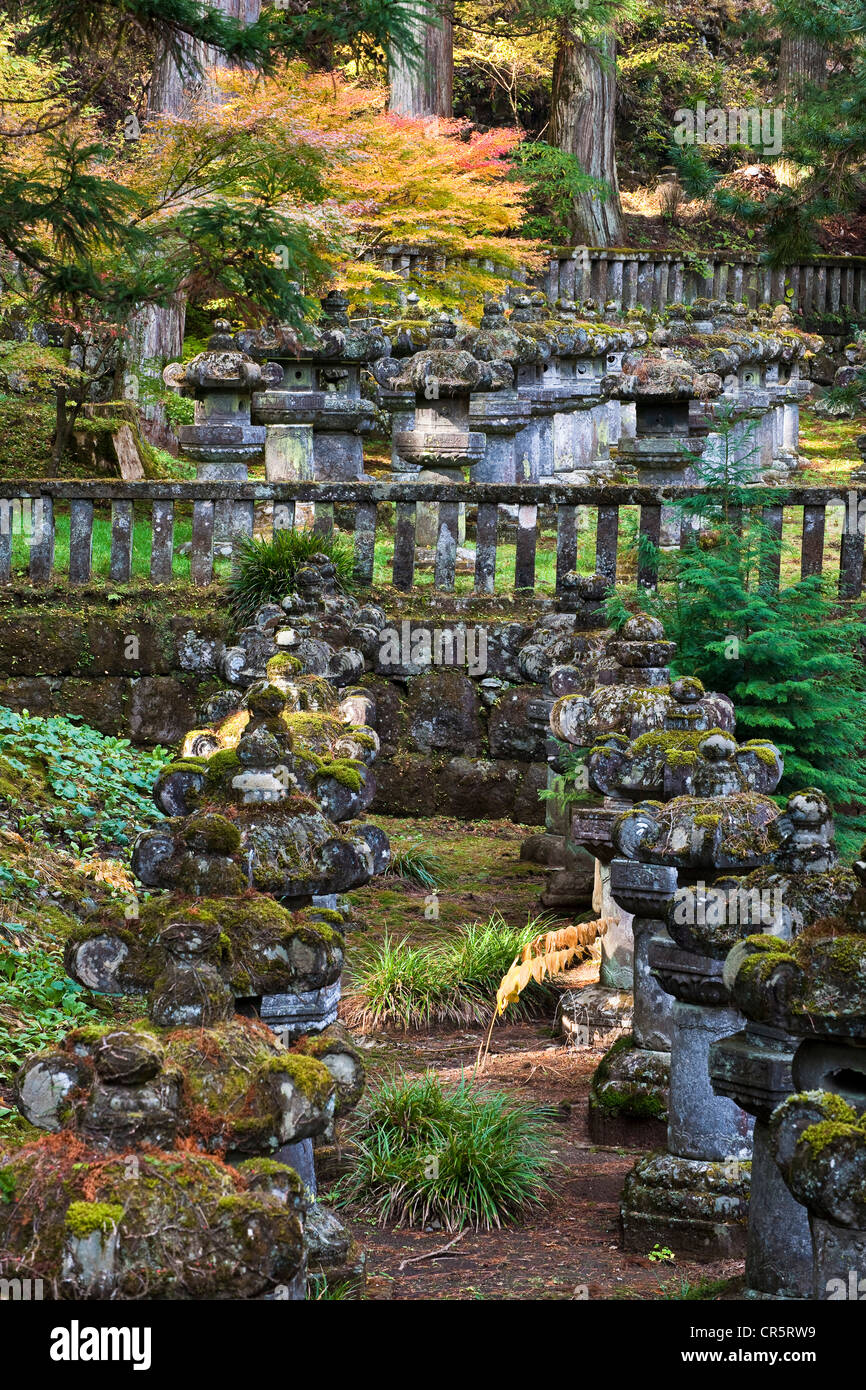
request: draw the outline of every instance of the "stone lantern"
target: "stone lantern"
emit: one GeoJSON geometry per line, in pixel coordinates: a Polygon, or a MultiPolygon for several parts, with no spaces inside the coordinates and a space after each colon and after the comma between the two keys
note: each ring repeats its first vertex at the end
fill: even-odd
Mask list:
{"type": "Polygon", "coordinates": [[[825,896],[829,911],[803,928],[793,940],[750,936],[733,948],[726,967],[734,1000],[752,1022],[776,1030],[797,1043],[790,1072],[797,1092],[782,1102],[769,1117],[767,1147],[794,1199],[808,1210],[812,1244],[811,1298],[860,1298],[866,1257],[866,1202],[863,1195],[866,1172],[866,984],[866,862],[853,865],[858,887],[851,897],[850,882],[840,876],[836,891],[825,896]],[[829,907],[828,899],[845,902],[844,907],[829,907]]]}
{"type": "MultiPolygon", "coordinates": [[[[569,833],[570,843],[596,858],[597,907],[610,924],[602,939],[601,984],[613,990],[634,990],[638,1017],[643,1016],[643,988],[657,989],[643,970],[636,972],[632,914],[610,895],[609,865],[614,852],[611,834],[614,822],[634,798],[608,778],[606,769],[611,771],[610,752],[654,731],[679,730],[683,736],[718,729],[733,731],[734,711],[728,697],[704,692],[701,682],[689,680],[671,681],[667,664],[675,653],[676,645],[665,641],[661,622],[646,615],[629,617],[620,632],[608,640],[598,664],[596,686],[588,695],[568,683],[568,666],[551,672],[551,688],[565,690],[554,703],[550,718],[551,730],[560,741],[593,750],[587,765],[588,782],[603,794],[600,804],[581,804],[572,810],[569,833]]],[[[637,1044],[653,1052],[660,1049],[649,1037],[660,1030],[637,1021],[636,1032],[645,1038],[637,1044]]]]}
{"type": "MultiPolygon", "coordinates": [[[[704,423],[693,415],[692,406],[695,401],[708,401],[720,395],[723,383],[717,373],[697,370],[678,349],[662,347],[652,356],[625,355],[616,393],[621,399],[635,402],[635,434],[621,435],[616,455],[618,464],[639,483],[662,486],[692,484],[699,481],[696,465],[704,450],[707,430],[704,423]]],[[[681,517],[675,508],[663,505],[661,514],[660,545],[678,547],[680,540],[681,517]]]]}
{"type": "Polygon", "coordinates": [[[394,449],[408,471],[430,470],[452,482],[463,482],[465,468],[477,466],[485,457],[486,439],[470,419],[470,399],[475,391],[496,391],[503,381],[511,378],[510,370],[495,371],[489,363],[482,362],[456,343],[457,327],[453,320],[443,316],[430,326],[429,346],[405,360],[390,384],[393,391],[414,394],[414,428],[394,433],[394,449]]]}
{"type": "MultiPolygon", "coordinates": [[[[660,1117],[664,1112],[667,1056],[670,1045],[672,999],[661,987],[649,965],[651,942],[665,936],[667,897],[660,893],[655,870],[614,861],[610,894],[621,909],[631,914],[634,946],[634,1048],[604,1059],[593,1082],[590,1112],[590,1129],[596,1139],[636,1140],[645,1148],[651,1136],[652,1100],[660,1117]],[[619,1115],[611,1115],[605,1096],[622,1103],[619,1115]]],[[[733,711],[721,697],[704,697],[700,683],[684,677],[670,684],[671,708],[661,729],[649,731],[630,741],[617,733],[598,740],[588,756],[589,786],[603,793],[611,831],[629,805],[652,797],[660,804],[691,793],[694,777],[701,769],[700,749],[710,749],[713,738],[726,737],[722,729],[708,727],[707,714],[715,706],[733,718],[733,711]]],[[[765,745],[744,745],[735,751],[736,778],[751,786],[762,780],[756,776],[755,759],[765,753],[765,745]]],[[[598,850],[610,863],[614,849],[612,841],[598,850]]]]}
{"type": "Polygon", "coordinates": [[[471,467],[471,480],[479,482],[511,484],[533,481],[533,451],[530,440],[522,436],[532,417],[532,404],[517,388],[534,380],[540,350],[538,343],[524,331],[524,321],[529,322],[534,316],[527,296],[522,296],[512,318],[506,318],[503,304],[497,300],[488,301],[479,327],[465,330],[458,337],[458,345],[483,364],[492,375],[491,383],[473,391],[469,403],[469,425],[485,439],[484,453],[471,467]],[[518,439],[523,439],[523,446],[518,450],[518,439]]]}
{"type": "Polygon", "coordinates": [[[626,353],[618,389],[621,399],[635,400],[635,436],[620,439],[618,459],[624,466],[635,470],[638,482],[663,485],[696,481],[692,456],[702,451],[704,432],[695,429],[690,416],[690,401],[716,398],[722,390],[722,382],[717,373],[700,371],[675,349],[660,348],[654,356],[626,353]]]}
{"type": "Polygon", "coordinates": [[[654,936],[648,945],[648,968],[675,1001],[671,1013],[671,1070],[667,1153],[640,1161],[627,1180],[621,1205],[625,1248],[646,1250],[657,1242],[699,1259],[736,1255],[745,1247],[752,1120],[736,1104],[712,1093],[707,1060],[711,1043],[740,1027],[740,1015],[734,1010],[722,972],[727,946],[716,942],[715,923],[687,910],[692,898],[685,890],[712,884],[723,874],[749,871],[770,861],[773,845],[768,831],[780,812],[770,797],[782,773],[781,757],[771,744],[737,745],[727,734],[711,733],[696,749],[664,768],[669,790],[684,789],[667,802],[640,801],[617,819],[611,832],[617,856],[611,862],[611,893],[621,901],[632,901],[648,916],[667,919],[667,932],[654,936]]]}
{"type": "MultiPolygon", "coordinates": [[[[186,364],[172,363],[164,369],[163,376],[167,386],[195,399],[194,425],[178,427],[178,438],[182,452],[196,462],[198,479],[210,481],[248,481],[248,461],[262,454],[267,431],[260,425],[251,423],[251,395],[266,384],[279,382],[282,372],[276,364],[263,366],[240,349],[227,320],[218,319],[205,350],[186,364]]],[[[253,502],[218,502],[215,507],[214,540],[230,553],[234,534],[252,535],[253,502]]]]}
{"type": "MultiPolygon", "coordinates": [[[[755,1118],[746,1271],[747,1289],[758,1297],[812,1297],[812,1249],[806,1210],[791,1195],[772,1156],[769,1123],[773,1110],[795,1090],[791,1069],[799,1039],[769,1020],[755,1017],[744,991],[733,990],[746,1021],[744,1030],[712,1044],[709,1056],[710,1079],[717,1094],[729,1097],[755,1118]]],[[[734,977],[740,959],[751,954],[751,945],[737,946],[738,939],[767,932],[775,939],[790,940],[851,898],[858,884],[853,872],[838,866],[831,809],[825,795],[813,788],[791,796],[771,831],[779,843],[770,864],[746,876],[716,883],[736,911],[727,913],[727,934],[732,950],[725,970],[734,977]]],[[[703,914],[714,909],[704,894],[703,914]]]]}
{"type": "Polygon", "coordinates": [[[388,355],[391,345],[378,326],[349,321],[347,297],[333,290],[322,301],[322,318],[306,332],[307,341],[300,343],[291,329],[272,327],[241,334],[240,340],[253,357],[279,362],[284,370],[281,388],[258,391],[252,402],[256,421],[267,427],[266,474],[269,481],[302,480],[354,480],[363,476],[363,436],[372,431],[377,421],[375,404],[361,394],[361,368],[388,355]]]}

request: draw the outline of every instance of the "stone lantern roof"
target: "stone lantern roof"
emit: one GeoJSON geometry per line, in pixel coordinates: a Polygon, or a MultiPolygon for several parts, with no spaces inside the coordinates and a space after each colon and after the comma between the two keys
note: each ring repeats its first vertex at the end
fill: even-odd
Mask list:
{"type": "Polygon", "coordinates": [[[271,325],[237,334],[237,341],[249,355],[258,360],[289,360],[312,361],[319,364],[338,362],[357,364],[367,363],[389,355],[391,344],[380,326],[367,320],[353,321],[348,318],[348,299],[337,291],[332,291],[321,300],[322,314],[318,322],[306,325],[302,339],[290,325],[271,325]]]}
{"type": "Polygon", "coordinates": [[[866,860],[853,865],[858,888],[851,895],[851,877],[847,870],[836,869],[837,887],[836,900],[849,896],[844,908],[805,927],[792,942],[770,937],[751,936],[734,947],[726,966],[734,999],[747,1017],[779,1027],[799,1037],[850,1039],[860,1042],[866,1037],[866,860]]]}
{"type": "Polygon", "coordinates": [[[717,372],[702,370],[674,349],[661,348],[656,355],[628,353],[623,362],[623,370],[617,384],[616,393],[621,399],[652,401],[656,400],[679,401],[714,398],[722,392],[722,381],[717,372]]]}
{"type": "Polygon", "coordinates": [[[166,384],[184,395],[198,398],[207,393],[224,391],[246,396],[268,384],[277,384],[283,375],[277,366],[262,365],[240,347],[227,320],[218,319],[204,351],[198,354],[185,364],[171,363],[164,369],[163,378],[166,384]]]}

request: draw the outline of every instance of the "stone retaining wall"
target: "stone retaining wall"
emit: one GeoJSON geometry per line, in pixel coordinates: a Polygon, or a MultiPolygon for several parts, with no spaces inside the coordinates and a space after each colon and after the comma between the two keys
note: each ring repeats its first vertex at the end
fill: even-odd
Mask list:
{"type": "MultiPolygon", "coordinates": [[[[200,721],[203,702],[226,686],[220,675],[220,657],[233,632],[223,598],[189,607],[166,593],[111,603],[95,594],[85,608],[70,606],[68,597],[52,601],[24,591],[6,593],[0,609],[0,704],[37,715],[76,715],[101,732],[131,739],[135,743],[173,745],[200,721]]],[[[463,670],[439,666],[426,671],[409,665],[392,676],[376,671],[363,678],[375,696],[382,755],[376,767],[377,793],[373,808],[384,814],[423,816],[449,813],[467,819],[511,818],[529,824],[544,823],[543,803],[537,799],[547,773],[543,730],[526,724],[526,704],[540,695],[539,686],[527,684],[512,661],[517,642],[532,626],[528,621],[487,623],[488,644],[485,670],[473,679],[463,670]],[[502,682],[494,693],[481,687],[482,678],[502,682]]]]}

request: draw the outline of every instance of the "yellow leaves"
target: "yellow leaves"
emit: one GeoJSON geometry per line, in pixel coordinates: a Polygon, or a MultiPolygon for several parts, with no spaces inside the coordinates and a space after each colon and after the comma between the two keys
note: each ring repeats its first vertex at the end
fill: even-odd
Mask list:
{"type": "MultiPolygon", "coordinates": [[[[336,73],[313,73],[296,60],[268,79],[237,69],[212,75],[229,99],[200,107],[187,119],[144,135],[138,154],[143,167],[152,171],[156,155],[165,168],[188,162],[198,141],[225,160],[268,163],[297,151],[299,168],[308,157],[345,230],[345,237],[329,236],[332,263],[349,292],[363,294],[383,279],[401,287],[405,283],[397,272],[378,273],[366,256],[391,244],[413,245],[440,259],[437,269],[430,265],[424,275],[451,293],[479,297],[489,289],[502,289],[502,282],[485,271],[484,262],[535,270],[544,262],[538,245],[515,236],[523,217],[524,187],[511,177],[507,157],[522,138],[516,129],[476,133],[460,121],[403,117],[387,112],[387,88],[355,85],[336,73]]],[[[320,220],[323,205],[321,193],[314,202],[320,220]]],[[[298,210],[303,210],[303,183],[300,179],[298,210]]]]}
{"type": "Polygon", "coordinates": [[[579,923],[560,930],[546,932],[524,947],[501,981],[496,998],[496,1015],[501,1016],[511,1003],[515,1003],[531,981],[540,984],[567,969],[577,960],[589,954],[590,948],[607,930],[609,919],[602,918],[588,923],[579,923]]]}

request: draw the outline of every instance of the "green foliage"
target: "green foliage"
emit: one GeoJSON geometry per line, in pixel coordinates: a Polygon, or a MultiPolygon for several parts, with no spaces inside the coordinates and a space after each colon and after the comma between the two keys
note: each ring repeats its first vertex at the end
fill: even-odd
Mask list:
{"type": "Polygon", "coordinates": [[[355,1204],[363,1211],[375,1214],[380,1224],[390,1222],[421,1227],[436,1219],[450,1232],[468,1226],[478,1229],[500,1228],[537,1206],[547,1190],[544,1133],[539,1113],[496,1092],[475,1090],[464,1080],[454,1091],[445,1091],[435,1074],[386,1081],[368,1097],[354,1138],[352,1169],[338,1186],[338,1202],[355,1204]]]}
{"type": "Polygon", "coordinates": [[[4,479],[44,477],[49,471],[46,466],[51,452],[51,443],[55,419],[54,406],[29,396],[5,396],[0,393],[0,471],[4,479]]]}
{"type": "Polygon", "coordinates": [[[102,846],[110,846],[117,852],[128,855],[138,830],[161,819],[150,795],[158,773],[172,755],[160,747],[150,750],[134,748],[128,740],[105,736],[83,723],[59,716],[41,717],[0,707],[0,754],[6,767],[23,782],[21,801],[26,803],[26,779],[37,779],[42,785],[37,805],[40,828],[82,857],[102,846]]]}
{"type": "Polygon", "coordinates": [[[830,77],[826,86],[805,85],[788,99],[784,112],[782,148],[778,155],[762,157],[797,169],[796,181],[784,178],[764,198],[752,198],[736,189],[718,188],[713,195],[718,209],[739,219],[767,245],[769,263],[782,267],[820,252],[818,234],[825,219],[858,211],[862,195],[860,171],[866,151],[866,51],[862,37],[866,26],[866,2],[855,0],[843,5],[796,0],[775,0],[771,23],[790,35],[815,39],[826,47],[830,77]]]}
{"type": "Polygon", "coordinates": [[[590,750],[557,741],[557,753],[556,764],[559,770],[552,780],[551,785],[540,790],[538,794],[540,800],[553,802],[557,811],[562,814],[571,806],[588,799],[588,787],[586,759],[590,750]]]}
{"type": "MultiPolygon", "coordinates": [[[[352,956],[346,1002],[351,1021],[359,1025],[388,1024],[406,1029],[441,1024],[481,1022],[490,1018],[491,1001],[516,955],[547,928],[545,917],[529,918],[525,927],[510,926],[497,911],[486,922],[470,924],[430,945],[413,945],[406,939],[395,941],[388,936],[370,947],[362,947],[352,956]]],[[[550,986],[533,981],[523,990],[514,1017],[537,1017],[554,997],[550,986]]]]}
{"type": "Polygon", "coordinates": [[[673,560],[673,585],[645,604],[663,620],[667,636],[679,645],[673,668],[678,674],[697,676],[708,688],[728,694],[736,707],[738,736],[742,739],[769,739],[779,747],[786,766],[780,794],[814,784],[824,790],[840,810],[859,811],[866,802],[866,763],[862,735],[866,711],[866,676],[861,658],[866,626],[861,606],[840,604],[823,576],[812,576],[776,587],[770,575],[781,550],[779,537],[765,526],[760,513],[761,488],[740,486],[740,477],[748,474],[750,459],[734,457],[732,446],[733,420],[722,417],[717,425],[723,445],[713,461],[701,465],[702,481],[716,489],[714,499],[694,498],[683,504],[684,523],[701,516],[704,533],[699,544],[687,544],[673,560]],[[736,526],[732,508],[744,507],[741,530],[736,526]]]}
{"type": "Polygon", "coordinates": [[[169,392],[160,398],[166,419],[171,426],[176,429],[180,425],[189,425],[193,423],[195,406],[194,401],[175,392],[169,392]]]}
{"type": "Polygon", "coordinates": [[[737,89],[741,66],[728,63],[706,43],[699,27],[686,16],[678,17],[662,4],[641,4],[632,23],[626,23],[619,44],[617,68],[618,100],[622,113],[621,142],[630,166],[649,172],[669,162],[670,133],[676,109],[694,107],[697,100],[705,100],[710,106],[736,104],[741,94],[737,89]]]}
{"type": "Polygon", "coordinates": [[[729,1279],[711,1279],[705,1276],[693,1283],[683,1274],[659,1283],[660,1297],[665,1300],[684,1301],[718,1301],[731,1284],[729,1279]]]}
{"type": "Polygon", "coordinates": [[[434,851],[419,843],[413,843],[402,847],[392,848],[391,859],[385,873],[389,875],[413,881],[423,888],[434,889],[442,881],[445,871],[441,857],[434,851]]]}
{"type": "Polygon", "coordinates": [[[706,160],[699,149],[694,145],[672,146],[667,153],[672,165],[676,168],[684,189],[689,198],[705,198],[712,192],[717,182],[718,174],[706,160]]]}
{"type": "Polygon", "coordinates": [[[354,587],[354,552],[351,542],[338,534],[323,536],[314,531],[283,530],[276,532],[272,542],[248,537],[236,548],[233,567],[229,582],[230,601],[237,620],[248,622],[263,603],[280,602],[294,588],[297,572],[315,556],[324,554],[335,564],[337,585],[346,592],[354,587]]]}
{"type": "Polygon", "coordinates": [[[10,1079],[28,1054],[61,1041],[70,1028],[98,1020],[100,1014],[89,1004],[89,994],[65,974],[61,946],[25,940],[27,933],[16,923],[0,922],[0,1077],[10,1079]]]}
{"type": "Polygon", "coordinates": [[[574,156],[541,141],[524,142],[517,147],[513,155],[515,176],[529,187],[529,213],[521,228],[523,235],[555,241],[569,240],[568,223],[575,199],[582,193],[595,192],[601,199],[610,195],[610,187],[606,182],[586,174],[574,156]]]}

